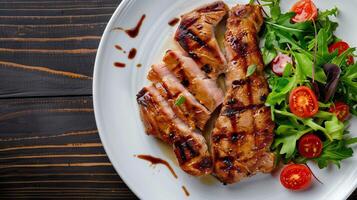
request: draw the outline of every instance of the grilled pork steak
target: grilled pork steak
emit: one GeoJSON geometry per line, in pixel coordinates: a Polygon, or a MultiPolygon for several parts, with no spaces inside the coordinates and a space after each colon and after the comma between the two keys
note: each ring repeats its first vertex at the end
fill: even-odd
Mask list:
{"type": "Polygon", "coordinates": [[[215,81],[207,77],[207,75],[201,70],[197,64],[192,58],[188,57],[182,52],[169,50],[166,53],[163,60],[166,64],[169,70],[173,72],[183,85],[187,87],[190,92],[194,95],[196,99],[210,111],[213,112],[218,106],[222,104],[224,96],[223,92],[217,85],[215,81]]]}
{"type": "Polygon", "coordinates": [[[200,66],[203,71],[212,79],[216,80],[219,75],[224,72],[226,67],[226,63],[225,58],[220,49],[214,34],[214,29],[217,25],[224,17],[227,13],[229,9],[227,5],[222,1],[217,1],[210,4],[205,5],[188,13],[181,16],[181,21],[175,35],[175,39],[179,44],[200,66]]]}
{"type": "Polygon", "coordinates": [[[204,106],[199,103],[194,97],[180,82],[169,70],[163,63],[158,65],[153,65],[151,71],[149,72],[148,79],[153,82],[156,87],[160,90],[161,95],[167,99],[170,105],[175,112],[177,116],[189,125],[193,129],[197,128],[202,130],[210,117],[211,112],[207,110],[204,106]],[[174,104],[182,98],[182,102],[179,106],[174,104]]]}
{"type": "Polygon", "coordinates": [[[195,176],[199,176],[209,174],[212,172],[212,162],[205,139],[202,135],[188,127],[182,120],[178,118],[167,101],[154,86],[149,86],[143,88],[137,95],[137,100],[140,110],[140,114],[146,130],[146,133],[154,136],[173,146],[174,151],[178,160],[180,167],[186,172],[195,176]]]}
{"type": "Polygon", "coordinates": [[[259,48],[257,33],[258,33],[263,22],[263,18],[261,12],[261,7],[252,5],[238,5],[231,9],[227,22],[227,29],[224,42],[227,56],[228,66],[226,77],[226,84],[228,89],[220,115],[217,120],[211,138],[212,150],[214,165],[214,175],[224,183],[233,183],[238,182],[244,178],[255,174],[258,172],[271,172],[274,165],[274,154],[269,151],[273,138],[273,134],[274,124],[271,119],[270,109],[264,106],[265,100],[268,94],[268,87],[263,70],[264,66],[259,48]],[[253,75],[247,77],[247,68],[252,65],[256,65],[256,70],[253,75]]]}

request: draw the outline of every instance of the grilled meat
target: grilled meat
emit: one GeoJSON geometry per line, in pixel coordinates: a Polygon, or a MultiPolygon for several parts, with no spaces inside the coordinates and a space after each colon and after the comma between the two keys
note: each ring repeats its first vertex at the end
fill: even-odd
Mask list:
{"type": "Polygon", "coordinates": [[[194,96],[200,103],[206,107],[209,111],[213,112],[223,101],[224,96],[223,92],[217,85],[215,81],[207,77],[206,75],[199,67],[195,62],[195,61],[181,52],[169,50],[166,54],[163,60],[166,64],[168,68],[181,82],[194,96]]]}
{"type": "Polygon", "coordinates": [[[220,115],[217,120],[211,138],[212,150],[214,165],[214,175],[223,182],[228,184],[237,182],[258,172],[271,172],[274,166],[274,154],[269,151],[273,138],[273,134],[274,124],[271,119],[270,109],[264,106],[265,100],[268,94],[268,86],[263,71],[264,66],[259,48],[257,35],[263,22],[263,18],[261,12],[261,7],[252,5],[238,5],[231,9],[227,22],[227,29],[224,42],[227,56],[228,66],[226,77],[226,84],[228,89],[220,115]],[[257,66],[255,73],[247,78],[246,76],[248,67],[254,64],[257,66]]]}
{"type": "Polygon", "coordinates": [[[224,72],[226,67],[226,62],[224,56],[221,51],[217,42],[214,32],[214,28],[223,18],[227,13],[229,9],[227,5],[222,1],[217,1],[194,10],[188,13],[181,16],[181,21],[175,35],[175,39],[180,45],[196,62],[200,64],[201,69],[211,78],[215,80],[217,79],[218,75],[224,72]]]}
{"type": "Polygon", "coordinates": [[[162,96],[164,96],[168,101],[170,105],[175,112],[177,116],[189,125],[193,129],[197,128],[202,130],[210,117],[211,112],[209,111],[194,98],[194,97],[180,82],[169,70],[163,63],[158,65],[153,65],[151,71],[149,72],[148,79],[152,81],[159,90],[162,96]],[[178,106],[174,104],[180,97],[184,99],[182,104],[178,106]]]}
{"type": "Polygon", "coordinates": [[[152,135],[159,138],[168,144],[172,145],[180,166],[185,172],[195,176],[210,174],[212,170],[212,162],[205,139],[202,135],[194,131],[190,128],[180,119],[174,113],[169,104],[156,88],[152,86],[149,86],[142,89],[137,96],[137,100],[140,110],[140,114],[146,130],[147,134],[152,135]]]}

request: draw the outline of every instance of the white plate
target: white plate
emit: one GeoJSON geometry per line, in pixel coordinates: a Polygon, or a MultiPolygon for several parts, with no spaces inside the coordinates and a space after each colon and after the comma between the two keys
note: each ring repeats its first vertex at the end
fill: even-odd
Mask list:
{"type": "MultiPolygon", "coordinates": [[[[211,178],[199,179],[188,175],[180,170],[169,148],[157,140],[146,135],[139,116],[138,108],[135,97],[137,92],[144,86],[148,84],[146,77],[150,65],[159,61],[167,47],[166,43],[172,36],[176,28],[168,25],[169,20],[200,5],[212,1],[206,0],[124,0],[117,9],[106,28],[97,55],[94,74],[94,105],[97,124],[102,142],[109,157],[115,168],[127,185],[142,199],[206,199],[242,199],[257,200],[262,199],[269,200],[288,199],[292,200],[307,199],[329,199],[333,200],[346,199],[357,186],[357,155],[343,162],[341,170],[333,166],[323,170],[318,170],[316,166],[312,167],[314,172],[324,184],[315,183],[308,191],[300,192],[290,192],[281,186],[277,175],[258,175],[235,185],[225,186],[211,178]],[[176,180],[165,167],[160,165],[153,167],[146,162],[133,156],[138,154],[148,154],[162,158],[168,161],[179,176],[176,180]],[[121,27],[130,28],[135,26],[142,14],[147,14],[138,37],[134,39],[128,37],[125,33],[111,30],[115,27],[121,27]],[[135,60],[128,60],[127,55],[115,49],[114,44],[119,44],[127,51],[134,47],[139,50],[135,60]],[[126,68],[117,68],[112,65],[116,60],[127,64],[126,68]],[[190,196],[186,197],[181,187],[183,184],[189,190],[190,196]],[[140,69],[135,66],[139,63],[143,65],[140,69]]],[[[336,5],[342,11],[338,19],[340,25],[337,34],[353,46],[357,46],[357,27],[355,23],[356,17],[357,0],[315,0],[318,7],[322,9],[331,8],[336,5]]],[[[354,118],[351,129],[357,137],[357,120],[354,118]]],[[[249,2],[242,0],[230,0],[226,2],[230,5],[249,2]]],[[[283,8],[289,8],[295,1],[283,1],[283,8]]]]}

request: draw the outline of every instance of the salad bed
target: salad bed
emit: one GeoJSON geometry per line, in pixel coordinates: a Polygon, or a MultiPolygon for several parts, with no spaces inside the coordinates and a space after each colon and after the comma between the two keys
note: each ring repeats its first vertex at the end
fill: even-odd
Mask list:
{"type": "Polygon", "coordinates": [[[357,65],[354,61],[355,48],[351,48],[342,38],[338,38],[334,33],[338,27],[338,23],[332,20],[339,15],[338,7],[322,11],[318,10],[312,0],[300,0],[293,6],[289,12],[283,13],[280,8],[280,0],[260,0],[261,5],[269,8],[270,13],[265,13],[265,28],[262,34],[262,40],[263,44],[262,53],[271,92],[267,98],[266,103],[271,109],[272,118],[276,124],[275,139],[271,149],[277,153],[277,163],[282,162],[286,164],[295,163],[295,168],[290,166],[286,167],[281,174],[281,181],[286,188],[294,190],[308,187],[309,177],[306,173],[306,163],[311,160],[316,162],[320,168],[324,168],[331,164],[336,164],[339,168],[341,161],[354,155],[350,144],[357,143],[357,138],[351,138],[348,131],[351,115],[357,116],[357,65]],[[300,179],[293,175],[299,174],[300,179]],[[305,165],[305,169],[300,168],[305,165]]]}

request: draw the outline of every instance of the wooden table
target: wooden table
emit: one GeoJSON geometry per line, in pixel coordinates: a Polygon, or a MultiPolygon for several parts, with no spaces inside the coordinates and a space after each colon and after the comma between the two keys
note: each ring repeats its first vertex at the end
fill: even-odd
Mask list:
{"type": "MultiPolygon", "coordinates": [[[[106,24],[120,1],[114,0],[0,0],[0,199],[15,198],[35,199],[42,198],[61,198],[136,199],[135,195],[129,190],[114,170],[104,151],[98,135],[95,123],[92,104],[92,75],[95,56],[97,47],[106,24]]],[[[357,199],[356,191],[351,199],[357,199]]]]}

